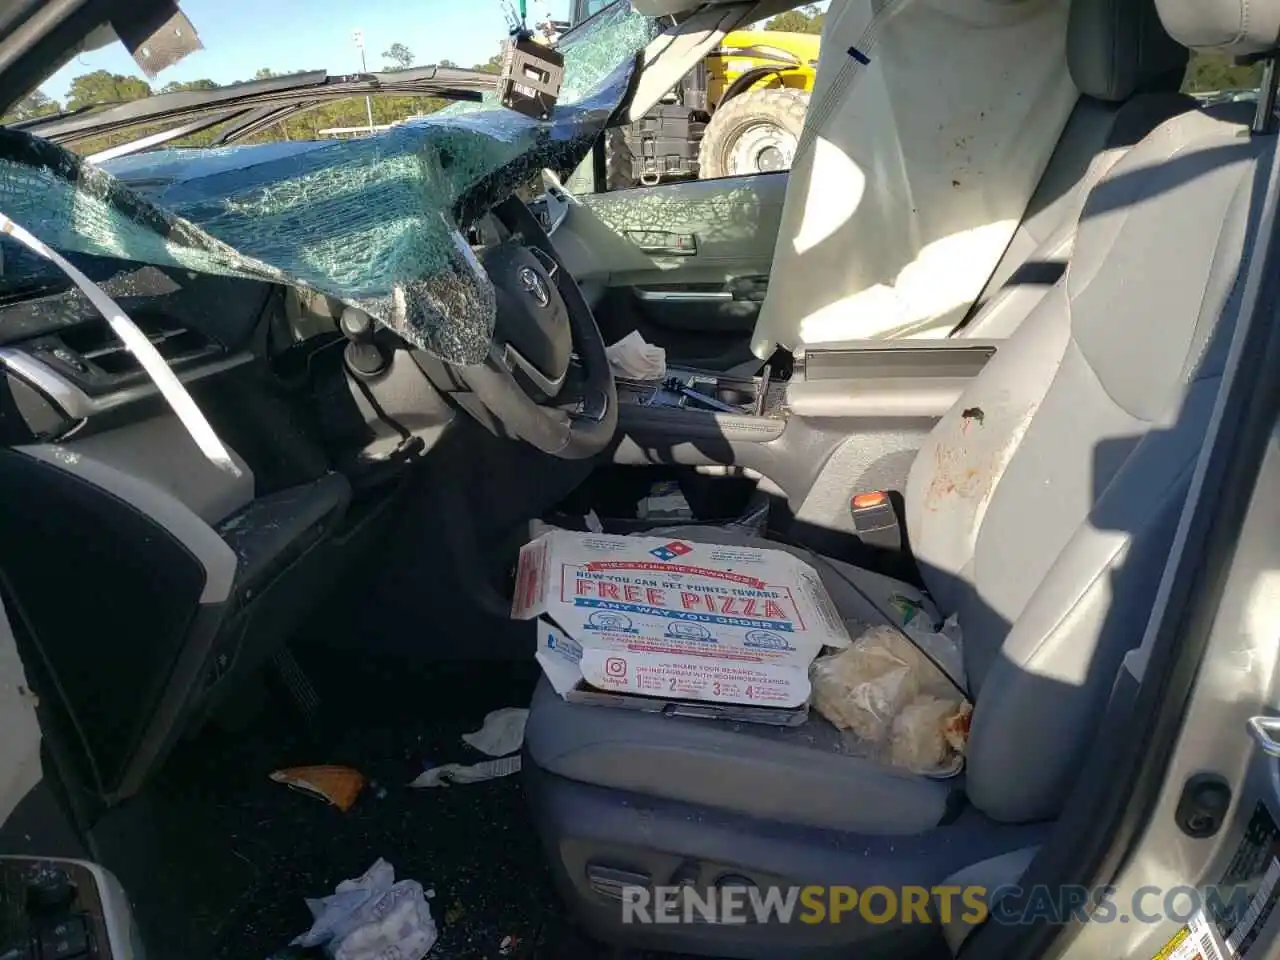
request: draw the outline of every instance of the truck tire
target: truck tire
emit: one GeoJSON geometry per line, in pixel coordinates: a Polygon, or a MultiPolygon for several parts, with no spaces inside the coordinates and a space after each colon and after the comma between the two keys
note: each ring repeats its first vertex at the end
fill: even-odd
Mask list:
{"type": "Polygon", "coordinates": [[[705,179],[789,170],[799,141],[810,97],[808,92],[786,88],[769,88],[745,92],[715,110],[706,128],[699,151],[699,178],[705,179]]]}

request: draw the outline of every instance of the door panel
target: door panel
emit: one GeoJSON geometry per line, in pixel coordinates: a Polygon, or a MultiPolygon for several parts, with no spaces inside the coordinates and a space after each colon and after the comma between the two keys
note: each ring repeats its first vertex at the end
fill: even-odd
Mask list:
{"type": "Polygon", "coordinates": [[[615,240],[599,250],[597,269],[607,274],[609,286],[696,285],[723,290],[733,278],[768,275],[788,180],[786,171],[742,177],[670,183],[580,197],[582,213],[596,220],[615,240]]]}
{"type": "Polygon", "coordinates": [[[553,238],[570,271],[581,280],[602,284],[609,290],[596,311],[607,337],[614,340],[634,329],[668,350],[668,361],[692,361],[746,353],[746,347],[765,295],[788,179],[786,171],[717,180],[681,182],[582,196],[553,238]]]}

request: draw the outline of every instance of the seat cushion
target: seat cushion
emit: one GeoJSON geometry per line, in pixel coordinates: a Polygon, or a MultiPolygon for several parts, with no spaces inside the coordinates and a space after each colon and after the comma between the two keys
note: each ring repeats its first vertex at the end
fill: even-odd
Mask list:
{"type": "MultiPolygon", "coordinates": [[[[566,703],[543,678],[535,692],[526,730],[526,748],[530,759],[543,770],[576,781],[680,801],[786,823],[881,835],[917,833],[938,824],[946,812],[948,797],[961,786],[960,778],[945,781],[931,780],[891,769],[869,759],[815,711],[804,725],[792,728],[691,718],[566,703]]],[[[854,636],[865,625],[917,617],[937,618],[932,602],[910,585],[784,544],[764,544],[802,557],[815,568],[854,636]]],[[[728,527],[676,527],[662,532],[682,539],[731,545],[763,545],[750,531],[728,527]]]]}
{"type": "Polygon", "coordinates": [[[543,677],[535,692],[526,727],[527,757],[542,770],[575,781],[791,824],[880,835],[919,833],[941,822],[950,793],[960,788],[960,778],[942,781],[901,773],[850,752],[840,732],[815,713],[803,726],[792,728],[698,719],[564,702],[543,677]]]}

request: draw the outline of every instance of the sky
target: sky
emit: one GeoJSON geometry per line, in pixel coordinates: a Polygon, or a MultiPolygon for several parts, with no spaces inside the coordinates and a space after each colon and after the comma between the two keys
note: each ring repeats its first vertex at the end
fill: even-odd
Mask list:
{"type": "MultiPolygon", "coordinates": [[[[356,29],[363,30],[369,70],[385,67],[381,53],[396,41],[410,48],[417,64],[426,65],[448,58],[464,68],[485,61],[496,53],[507,32],[500,0],[182,0],[181,7],[197,30],[204,47],[149,81],[155,90],[169,82],[209,78],[220,84],[249,79],[260,68],[267,67],[280,74],[320,68],[335,74],[360,70],[360,55],[351,36],[356,29]]],[[[146,79],[129,54],[115,41],[110,46],[79,55],[39,87],[46,95],[63,102],[72,78],[99,69],[146,79]]],[[[528,0],[529,22],[544,20],[548,12],[556,19],[567,19],[570,0],[528,0]]]]}

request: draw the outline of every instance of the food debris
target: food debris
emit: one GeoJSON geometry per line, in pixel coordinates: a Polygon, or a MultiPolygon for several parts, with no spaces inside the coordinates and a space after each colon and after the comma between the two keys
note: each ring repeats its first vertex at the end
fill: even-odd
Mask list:
{"type": "Polygon", "coordinates": [[[502,939],[499,949],[500,956],[510,956],[517,950],[520,944],[520,938],[512,935],[507,935],[502,939]]]}

